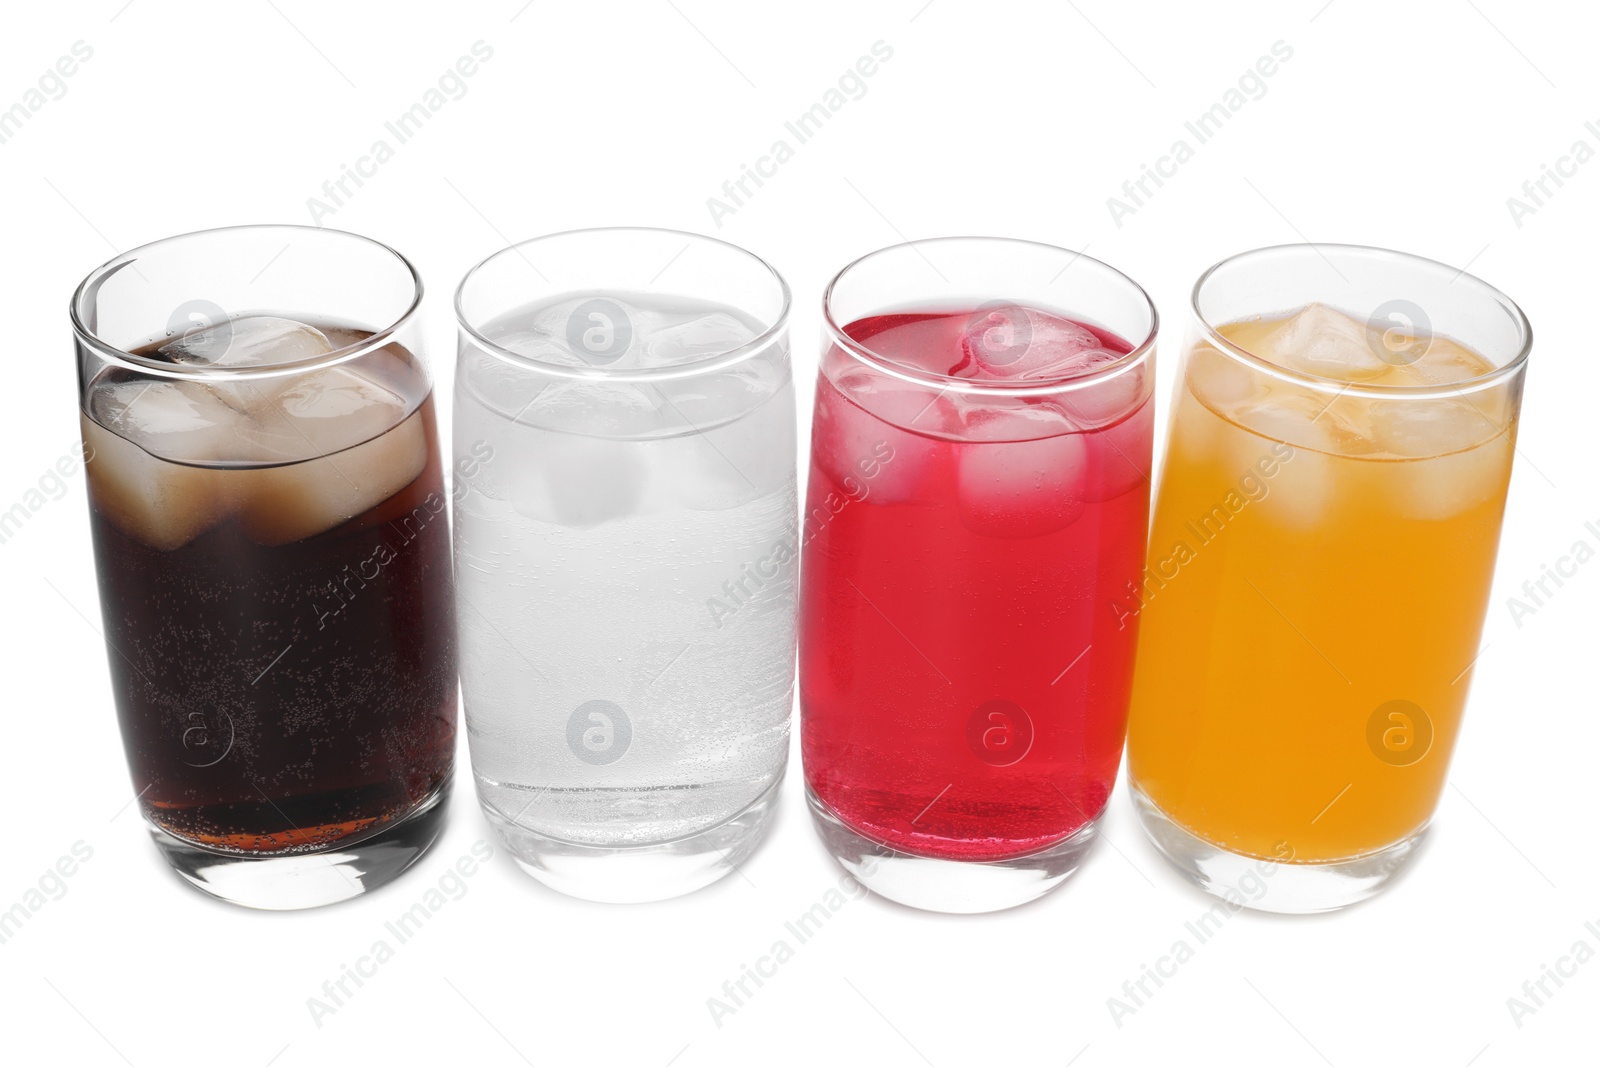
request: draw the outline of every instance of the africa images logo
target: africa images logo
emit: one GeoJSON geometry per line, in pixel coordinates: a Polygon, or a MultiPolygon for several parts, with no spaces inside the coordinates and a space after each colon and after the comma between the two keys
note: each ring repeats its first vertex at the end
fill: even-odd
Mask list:
{"type": "Polygon", "coordinates": [[[995,699],[986,702],[976,708],[969,717],[966,729],[967,746],[977,758],[991,766],[1000,767],[1009,766],[1022,760],[1031,748],[1034,738],[1034,727],[1030,716],[1021,706],[1005,699],[995,699]]]}
{"type": "Polygon", "coordinates": [[[577,758],[590,765],[603,766],[620,760],[631,745],[632,732],[630,719],[620,706],[610,700],[592,699],[577,707],[569,717],[566,730],[568,747],[577,758]]]}

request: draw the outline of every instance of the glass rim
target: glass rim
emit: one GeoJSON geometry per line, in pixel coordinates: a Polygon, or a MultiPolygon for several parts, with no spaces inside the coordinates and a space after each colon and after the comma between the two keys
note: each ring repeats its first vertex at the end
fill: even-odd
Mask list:
{"type": "Polygon", "coordinates": [[[1128,373],[1145,363],[1154,349],[1160,325],[1159,312],[1146,290],[1124,272],[1082,252],[1027,239],[976,235],[956,235],[902,242],[873,250],[845,264],[826,285],[822,296],[823,326],[833,344],[874,370],[916,385],[964,393],[1021,397],[1055,395],[1091,388],[1128,373]],[[834,293],[847,274],[870,259],[896,250],[944,243],[967,243],[1026,246],[1069,256],[1068,266],[1082,259],[1110,273],[1131,289],[1149,312],[1150,324],[1146,335],[1121,357],[1088,373],[1052,379],[1008,380],[978,380],[925,371],[898,363],[848,336],[834,315],[833,303],[834,293]]]}
{"type": "Polygon", "coordinates": [[[73,292],[69,308],[72,326],[79,343],[95,352],[103,361],[123,368],[173,379],[194,381],[247,380],[284,376],[315,370],[353,360],[392,343],[393,337],[416,317],[424,295],[424,285],[418,270],[407,258],[391,246],[367,236],[333,228],[289,223],[259,223],[207,228],[161,238],[124,251],[91,271],[73,292]],[[412,300],[397,319],[360,341],[324,353],[282,363],[260,366],[225,367],[174,363],[137,354],[107,342],[85,324],[82,317],[88,300],[104,281],[125,268],[134,265],[142,254],[177,242],[214,235],[282,231],[299,235],[328,234],[360,242],[387,252],[398,261],[412,280],[412,300]]]}
{"type": "Polygon", "coordinates": [[[1333,242],[1292,242],[1246,250],[1226,257],[1210,266],[1197,279],[1190,294],[1190,311],[1205,343],[1249,368],[1294,384],[1323,392],[1377,399],[1426,398],[1477,392],[1494,387],[1521,372],[1528,361],[1533,342],[1532,325],[1518,304],[1501,290],[1473,274],[1437,260],[1404,251],[1368,245],[1333,242]],[[1436,271],[1448,271],[1455,275],[1451,283],[1465,279],[1506,310],[1518,332],[1521,344],[1512,359],[1486,373],[1457,381],[1413,386],[1380,385],[1368,382],[1351,382],[1285,367],[1232,342],[1220,333],[1217,324],[1213,324],[1199,308],[1203,289],[1217,271],[1256,256],[1292,251],[1322,254],[1323,250],[1371,254],[1436,271]]]}
{"type": "MultiPolygon", "coordinates": [[[[480,350],[514,366],[559,379],[614,382],[654,382],[695,377],[716,372],[738,364],[765,350],[786,331],[793,301],[791,290],[784,276],[764,258],[734,243],[707,235],[663,227],[632,226],[579,227],[545,234],[509,244],[485,257],[468,270],[456,288],[453,304],[458,327],[480,350]],[[751,340],[721,352],[713,353],[682,363],[659,367],[639,367],[616,370],[594,365],[580,367],[556,364],[512,351],[489,339],[469,320],[463,305],[467,288],[489,264],[508,254],[522,255],[523,250],[538,243],[565,237],[591,236],[601,234],[662,234],[717,245],[752,262],[777,284],[781,305],[772,323],[751,340]]],[[[779,346],[787,354],[787,343],[779,346]]]]}

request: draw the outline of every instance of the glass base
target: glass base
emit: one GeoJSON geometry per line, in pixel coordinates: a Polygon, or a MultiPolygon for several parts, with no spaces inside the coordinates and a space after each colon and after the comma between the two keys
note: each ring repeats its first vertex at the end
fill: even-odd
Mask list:
{"type": "Polygon", "coordinates": [[[870,839],[847,826],[807,785],[806,795],[815,826],[829,853],[865,887],[890,900],[923,910],[962,914],[993,912],[1025,904],[1053,890],[1077,869],[1096,837],[1103,811],[1067,838],[1044,850],[1003,860],[985,861],[956,861],[909,854],[870,839]]]}
{"type": "Polygon", "coordinates": [[[1158,850],[1193,884],[1237,907],[1284,914],[1310,914],[1337,910],[1367,900],[1386,889],[1403,871],[1426,838],[1427,826],[1399,843],[1361,857],[1321,862],[1283,862],[1226,851],[1180,827],[1130,780],[1130,788],[1143,830],[1158,850]]]}
{"type": "Polygon", "coordinates": [[[642,903],[670,899],[699,890],[731,873],[753,853],[768,831],[783,778],[781,774],[758,798],[730,819],[714,827],[686,837],[646,845],[604,846],[572,842],[550,837],[520,826],[494,807],[483,804],[484,813],[520,868],[539,882],[568,896],[605,903],[642,903]]]}
{"type": "Polygon", "coordinates": [[[237,905],[266,910],[297,910],[333,904],[368,893],[398,877],[429,849],[443,829],[450,782],[446,780],[408,815],[377,834],[340,848],[275,856],[259,856],[211,851],[199,847],[147,823],[157,846],[180,877],[205,894],[237,905]]]}

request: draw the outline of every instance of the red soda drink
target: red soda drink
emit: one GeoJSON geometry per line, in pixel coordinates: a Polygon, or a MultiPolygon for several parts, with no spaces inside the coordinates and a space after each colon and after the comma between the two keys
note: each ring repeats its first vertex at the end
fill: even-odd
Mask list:
{"type": "Polygon", "coordinates": [[[849,322],[824,355],[816,398],[802,568],[800,650],[803,758],[809,794],[825,838],[844,853],[1010,866],[1028,886],[987,897],[907,887],[903,873],[883,892],[905,902],[948,910],[987,910],[1033,898],[1070,873],[1109,797],[1123,747],[1137,619],[1115,608],[1141,579],[1148,516],[1153,406],[1149,352],[1103,326],[1047,307],[998,303],[872,314],[849,322]],[[1073,858],[1057,878],[1027,860],[1064,850],[1073,858]]]}

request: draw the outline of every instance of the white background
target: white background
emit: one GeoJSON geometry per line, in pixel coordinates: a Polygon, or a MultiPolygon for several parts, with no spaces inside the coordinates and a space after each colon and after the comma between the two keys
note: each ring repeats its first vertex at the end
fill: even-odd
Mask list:
{"type": "MultiPolygon", "coordinates": [[[[1212,901],[1176,880],[1142,838],[1120,786],[1098,849],[1063,889],[1030,906],[983,918],[924,915],[874,898],[851,901],[720,1028],[706,1007],[840,879],[805,816],[796,748],[775,833],[740,875],[678,902],[619,908],[563,899],[520,874],[502,852],[320,1028],[306,1006],[489,831],[461,774],[446,835],[407,877],[364,900],[307,914],[259,914],[210,902],[175,880],[143,833],[131,799],[104,666],[81,472],[0,549],[8,691],[0,911],[17,902],[79,840],[94,854],[0,951],[0,1054],[10,1063],[204,1064],[417,1063],[1150,1063],[1202,1054],[1206,1062],[1499,1064],[1593,1060],[1600,962],[1588,962],[1518,1027],[1506,1001],[1581,941],[1600,951],[1600,865],[1593,842],[1594,670],[1600,563],[1587,564],[1519,627],[1506,601],[1581,540],[1600,547],[1594,476],[1594,258],[1600,163],[1584,165],[1519,227],[1506,201],[1581,139],[1600,149],[1593,25],[1584,6],[1498,0],[1018,5],[950,0],[770,5],[702,0],[594,5],[543,0],[415,5],[97,2],[16,5],[0,38],[0,110],[13,104],[80,39],[94,55],[0,150],[0,195],[7,207],[0,275],[9,344],[0,511],[20,501],[77,438],[67,298],[80,277],[118,251],[181,231],[245,222],[311,222],[307,204],[480,39],[494,58],[325,223],[388,241],[414,260],[427,280],[426,341],[446,402],[455,334],[448,300],[463,271],[510,240],[586,225],[647,224],[716,234],[770,259],[794,286],[796,372],[805,396],[815,376],[821,286],[848,259],[902,239],[978,232],[1084,248],[1145,284],[1163,313],[1161,401],[1168,398],[1193,278],[1219,257],[1301,238],[1379,244],[1466,266],[1522,303],[1537,333],[1502,554],[1464,736],[1427,851],[1389,895],[1341,914],[1299,920],[1240,913],[1119,1027],[1106,1001],[1165,953],[1212,901]],[[1281,39],[1294,56],[1151,200],[1117,226],[1105,205],[1281,39]],[[894,56],[720,229],[705,204],[881,39],[894,56]]],[[[1395,657],[1428,634],[1392,633],[1395,657]]]]}

